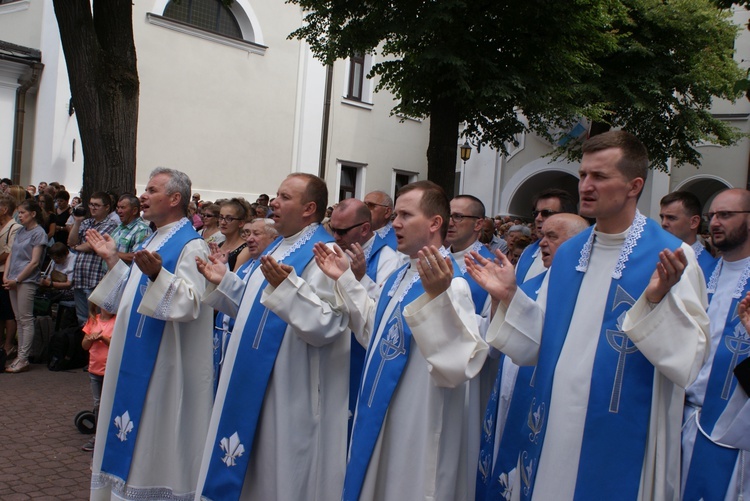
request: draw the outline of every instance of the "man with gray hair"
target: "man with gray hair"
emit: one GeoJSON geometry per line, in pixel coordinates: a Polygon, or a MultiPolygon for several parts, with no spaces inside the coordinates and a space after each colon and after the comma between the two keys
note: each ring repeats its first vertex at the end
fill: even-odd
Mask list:
{"type": "Polygon", "coordinates": [[[122,194],[118,201],[116,211],[120,219],[121,223],[112,233],[112,237],[116,244],[119,258],[128,264],[132,263],[134,252],[137,246],[149,236],[152,232],[149,226],[140,216],[140,203],[137,197],[131,194],[122,194]]]}
{"type": "Polygon", "coordinates": [[[374,191],[367,194],[364,199],[364,203],[371,212],[371,220],[372,230],[381,238],[385,240],[388,246],[395,250],[397,247],[397,243],[395,233],[392,228],[391,219],[393,215],[394,204],[392,198],[386,193],[382,191],[374,191]]]}
{"type": "Polygon", "coordinates": [[[195,266],[196,259],[208,257],[208,246],[195,231],[186,217],[192,182],[183,172],[159,167],[152,172],[144,194],[139,197],[144,217],[156,225],[156,231],[133,256],[134,266],[127,266],[118,255],[115,239],[94,230],[88,231],[86,236],[92,248],[108,265],[109,271],[89,298],[91,302],[117,314],[108,357],[107,372],[103,387],[92,469],[91,499],[192,499],[197,484],[200,459],[208,427],[213,398],[212,385],[212,348],[211,331],[213,311],[202,306],[200,300],[205,288],[205,281],[195,266]]]}

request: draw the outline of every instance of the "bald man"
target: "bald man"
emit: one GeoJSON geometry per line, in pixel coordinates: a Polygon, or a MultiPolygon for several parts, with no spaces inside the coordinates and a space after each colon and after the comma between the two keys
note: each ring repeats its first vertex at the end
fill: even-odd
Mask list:
{"type": "MultiPolygon", "coordinates": [[[[511,481],[501,473],[510,471],[516,463],[519,451],[516,437],[528,415],[531,379],[536,366],[519,367],[507,357],[503,356],[502,364],[496,378],[492,393],[493,397],[488,404],[485,415],[477,479],[477,491],[476,500],[498,499],[497,488],[510,489],[511,481]]],[[[584,218],[572,213],[559,213],[546,217],[539,230],[540,239],[539,244],[540,254],[545,270],[540,274],[519,285],[529,297],[535,298],[558,249],[564,242],[588,228],[589,224],[584,218]]]]}
{"type": "Polygon", "coordinates": [[[740,323],[739,303],[750,290],[750,239],[747,234],[750,223],[750,191],[743,189],[731,189],[720,193],[713,201],[706,216],[713,244],[722,253],[708,281],[710,332],[710,352],[695,381],[685,391],[685,407],[682,440],[683,463],[682,468],[683,500],[743,499],[750,498],[750,463],[746,452],[720,445],[707,437],[713,430],[719,416],[724,410],[733,390],[740,391],[732,374],[736,365],[749,357],[750,343],[747,330],[740,323]]]}
{"type": "MultiPolygon", "coordinates": [[[[330,229],[337,245],[345,251],[350,260],[350,265],[355,277],[365,288],[372,299],[376,300],[380,294],[380,289],[388,277],[405,262],[405,256],[392,249],[385,239],[377,237],[372,229],[371,211],[365,203],[357,199],[352,198],[341,201],[333,210],[330,220],[330,229]]],[[[352,333],[350,360],[349,399],[349,410],[348,433],[350,434],[362,372],[365,360],[365,349],[352,333]]]]}

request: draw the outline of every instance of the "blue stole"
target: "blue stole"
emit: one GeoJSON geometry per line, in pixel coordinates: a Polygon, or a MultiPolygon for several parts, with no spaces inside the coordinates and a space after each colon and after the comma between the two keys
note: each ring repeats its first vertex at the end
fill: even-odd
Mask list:
{"type": "MultiPolygon", "coordinates": [[[[475,499],[479,501],[504,501],[509,496],[512,485],[508,474],[516,467],[522,439],[521,430],[527,417],[530,398],[529,394],[533,391],[533,376],[536,366],[527,366],[519,367],[507,417],[494,467],[492,463],[496,438],[498,414],[498,405],[505,355],[503,355],[482,425],[482,433],[475,499]]],[[[519,286],[527,296],[535,300],[546,275],[546,271],[523,283],[519,286]]]]}
{"type": "Polygon", "coordinates": [[[397,239],[391,223],[388,223],[387,225],[380,229],[375,232],[377,236],[376,240],[379,239],[384,240],[387,246],[391,247],[392,249],[397,250],[397,239]]]}
{"type": "MultiPolygon", "coordinates": [[[[239,499],[252,452],[252,448],[265,394],[287,326],[285,322],[261,304],[260,297],[268,282],[264,280],[260,286],[242,333],[232,371],[224,376],[230,377],[216,435],[210,438],[214,443],[202,495],[206,499],[226,501],[239,499]]],[[[293,267],[299,277],[313,258],[312,248],[317,241],[327,243],[333,240],[322,225],[318,226],[306,241],[303,235],[297,243],[299,247],[279,262],[293,267]]],[[[265,253],[271,252],[282,242],[280,238],[267,248],[265,253]]],[[[261,262],[257,259],[250,273],[254,273],[261,262]]]]}
{"type": "MultiPolygon", "coordinates": [[[[735,290],[723,331],[714,358],[706,390],[705,398],[698,422],[701,429],[707,434],[711,434],[717,420],[725,408],[728,400],[735,389],[737,382],[733,375],[733,370],[737,364],[747,358],[750,351],[750,338],[740,321],[737,309],[739,303],[750,289],[746,274],[747,268],[741,278],[737,290],[735,290]]],[[[683,497],[685,501],[702,499],[706,501],[724,501],[738,455],[737,449],[724,447],[717,445],[704,435],[699,428],[696,434],[696,438],[683,497]]],[[[714,289],[722,264],[718,264],[711,280],[714,289]]],[[[709,290],[709,302],[713,295],[713,291],[709,290]]]]}
{"type": "MultiPolygon", "coordinates": [[[[707,284],[720,258],[713,257],[703,246],[699,244],[701,248],[695,252],[698,263],[703,273],[707,284]]],[[[695,247],[692,248],[695,250],[695,247]]]]}
{"type": "MultiPolygon", "coordinates": [[[[649,425],[654,367],[621,330],[622,318],[646,288],[659,259],[659,252],[665,248],[676,249],[682,242],[662,229],[653,221],[637,213],[622,250],[632,249],[626,259],[620,258],[611,282],[594,362],[574,499],[598,499],[605,495],[610,500],[631,500],[637,498],[649,425]],[[616,450],[617,458],[611,457],[616,450]]],[[[523,500],[531,498],[546,428],[555,369],[574,313],[581,284],[588,265],[586,254],[592,250],[591,240],[592,227],[563,244],[556,253],[555,264],[549,271],[549,292],[532,399],[533,405],[529,411],[527,422],[532,431],[522,437],[520,474],[523,500]]]]}
{"type": "MultiPolygon", "coordinates": [[[[348,432],[347,437],[350,438],[356,404],[362,373],[364,368],[366,351],[364,347],[359,343],[353,333],[351,335],[349,389],[349,409],[348,432]]],[[[380,256],[380,251],[387,246],[386,241],[376,236],[371,247],[366,269],[366,274],[373,282],[377,282],[377,272],[380,256]]]]}
{"type": "MultiPolygon", "coordinates": [[[[471,276],[466,274],[465,269],[465,263],[459,263],[460,268],[470,288],[473,302],[475,306],[475,312],[478,316],[481,313],[488,296],[488,292],[479,285],[471,276]]],[[[493,262],[496,256],[484,245],[480,245],[476,250],[481,256],[493,262]]]]}
{"type": "MultiPolygon", "coordinates": [[[[213,345],[214,391],[214,396],[216,395],[222,362],[226,351],[226,347],[229,341],[235,322],[234,318],[222,312],[217,312],[214,324],[213,345]]],[[[241,279],[246,280],[252,270],[256,260],[249,260],[242,264],[236,273],[241,279]]],[[[232,272],[228,269],[227,272],[232,272]]]]}
{"type": "Polygon", "coordinates": [[[539,248],[539,239],[528,246],[522,253],[516,266],[516,278],[518,283],[523,283],[529,270],[535,259],[534,255],[539,248]]]}
{"type": "MultiPolygon", "coordinates": [[[[100,471],[127,482],[146,396],[158,353],[166,321],[142,315],[137,312],[147,287],[149,277],[142,275],[134,297],[128,324],[119,373],[111,412],[114,418],[108,425],[104,454],[100,471]]],[[[162,268],[170,273],[174,273],[180,256],[184,248],[190,241],[201,238],[191,225],[185,218],[174,228],[175,233],[166,239],[158,251],[162,259],[162,268]]],[[[137,249],[142,249],[152,239],[147,239],[137,249]]]]}
{"type": "MultiPolygon", "coordinates": [[[[392,298],[391,289],[394,293],[411,263],[408,263],[389,277],[381,290],[390,292],[381,295],[378,301],[373,332],[367,352],[370,357],[367,366],[371,369],[363,374],[352,435],[342,497],[344,501],[353,501],[359,498],[369,463],[387,412],[391,400],[410,355],[412,340],[411,330],[402,315],[402,304],[407,305],[418,298],[424,291],[420,279],[413,283],[403,298],[399,301],[388,319],[384,319],[384,313],[392,298]],[[387,322],[379,339],[377,335],[383,320],[387,322]]],[[[458,267],[454,262],[454,278],[458,267]]]]}

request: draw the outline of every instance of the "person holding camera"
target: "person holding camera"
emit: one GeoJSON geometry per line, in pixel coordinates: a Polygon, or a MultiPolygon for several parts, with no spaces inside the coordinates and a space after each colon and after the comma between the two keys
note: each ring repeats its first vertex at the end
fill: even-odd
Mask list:
{"type": "Polygon", "coordinates": [[[68,239],[68,245],[76,254],[73,285],[77,316],[79,325],[83,325],[88,319],[88,297],[104,276],[103,261],[92,249],[86,238],[86,230],[95,229],[101,234],[111,234],[117,227],[117,223],[108,217],[111,211],[112,202],[108,194],[104,192],[97,192],[91,195],[88,205],[91,217],[85,218],[85,209],[83,205],[76,207],[73,212],[74,220],[68,239]]]}

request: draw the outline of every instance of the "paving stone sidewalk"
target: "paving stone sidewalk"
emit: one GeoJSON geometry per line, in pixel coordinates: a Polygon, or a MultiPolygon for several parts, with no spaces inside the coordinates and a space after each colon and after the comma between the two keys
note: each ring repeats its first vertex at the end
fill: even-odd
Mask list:
{"type": "Polygon", "coordinates": [[[45,365],[32,364],[30,372],[16,374],[0,373],[0,393],[3,403],[0,407],[0,501],[42,500],[49,501],[86,500],[89,495],[91,453],[81,451],[81,447],[91,436],[81,434],[74,425],[74,418],[79,411],[92,409],[92,403],[88,373],[80,369],[66,372],[50,372],[45,365]]]}

